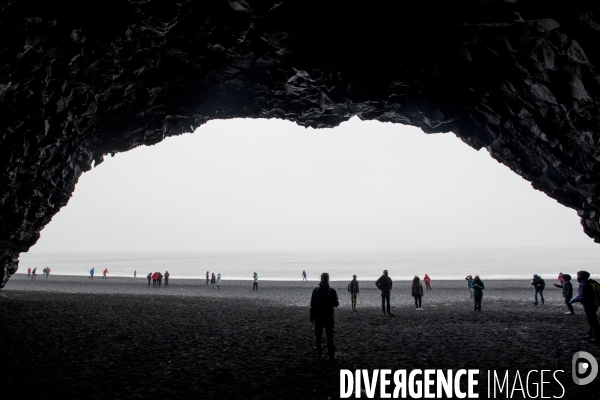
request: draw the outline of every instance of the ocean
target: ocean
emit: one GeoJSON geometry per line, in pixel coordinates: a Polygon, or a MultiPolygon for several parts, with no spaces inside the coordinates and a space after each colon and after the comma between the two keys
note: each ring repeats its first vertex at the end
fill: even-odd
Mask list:
{"type": "Polygon", "coordinates": [[[214,254],[208,253],[116,253],[112,254],[74,253],[21,253],[18,274],[26,274],[27,268],[37,267],[40,275],[43,268],[50,267],[53,274],[87,276],[93,266],[97,275],[101,275],[104,269],[108,269],[109,276],[132,277],[136,269],[138,277],[144,277],[150,272],[168,270],[172,279],[201,279],[205,277],[206,271],[220,273],[223,280],[251,280],[255,271],[261,280],[301,280],[302,270],[306,271],[309,280],[318,280],[321,272],[329,272],[331,280],[350,280],[355,273],[360,280],[377,279],[385,268],[394,280],[409,280],[415,275],[422,277],[426,273],[434,280],[464,279],[465,275],[479,275],[483,279],[530,279],[535,272],[550,282],[554,280],[560,272],[574,274],[579,270],[586,270],[596,278],[600,278],[600,246],[584,248],[518,248],[423,250],[352,252],[315,252],[214,254]]]}

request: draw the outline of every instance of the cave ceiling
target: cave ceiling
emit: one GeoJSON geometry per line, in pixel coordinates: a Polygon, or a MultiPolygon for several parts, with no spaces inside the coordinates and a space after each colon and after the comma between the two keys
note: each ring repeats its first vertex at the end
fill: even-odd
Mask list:
{"type": "Polygon", "coordinates": [[[0,288],[17,269],[19,253],[27,251],[39,238],[39,232],[68,201],[81,174],[102,162],[104,157],[142,145],[154,145],[169,136],[191,132],[211,119],[242,118],[282,118],[310,128],[332,128],[356,115],[361,119],[413,125],[427,133],[452,132],[474,149],[486,148],[492,156],[561,204],[577,211],[585,233],[596,241],[600,241],[600,172],[599,115],[600,75],[595,72],[600,56],[600,7],[597,1],[374,1],[360,4],[338,1],[117,0],[65,2],[9,0],[0,4],[0,259],[0,288]]]}

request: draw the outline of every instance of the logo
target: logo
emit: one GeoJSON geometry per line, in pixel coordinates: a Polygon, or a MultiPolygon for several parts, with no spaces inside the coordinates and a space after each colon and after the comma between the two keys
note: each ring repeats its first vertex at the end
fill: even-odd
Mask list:
{"type": "Polygon", "coordinates": [[[595,379],[598,374],[598,363],[592,354],[584,351],[579,351],[574,354],[572,360],[572,378],[575,384],[580,385],[586,385],[590,383],[595,379]]]}

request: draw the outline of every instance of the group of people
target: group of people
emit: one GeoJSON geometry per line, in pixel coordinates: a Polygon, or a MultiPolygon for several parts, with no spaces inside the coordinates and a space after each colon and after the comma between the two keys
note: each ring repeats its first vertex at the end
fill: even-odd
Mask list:
{"type": "Polygon", "coordinates": [[[219,272],[216,277],[214,271],[210,277],[209,275],[209,271],[207,271],[206,274],[206,283],[207,287],[209,285],[209,281],[213,288],[215,288],[220,289],[221,283],[221,275],[219,272]]]}
{"type": "Polygon", "coordinates": [[[36,279],[37,273],[36,274],[37,268],[36,266],[33,270],[30,268],[28,268],[27,273],[27,278],[36,279]]]}
{"type": "MultiPolygon", "coordinates": [[[[89,271],[90,275],[88,278],[89,279],[93,279],[94,277],[95,272],[95,268],[93,268],[89,271]]],[[[105,268],[104,272],[103,270],[103,275],[102,279],[107,279],[107,276],[109,272],[107,268],[105,268]]]]}
{"type": "Polygon", "coordinates": [[[164,279],[164,287],[169,286],[169,279],[170,275],[168,271],[166,271],[164,275],[160,272],[153,272],[155,273],[150,272],[147,276],[148,284],[148,288],[152,282],[152,286],[157,287],[161,287],[163,282],[163,277],[164,279]]]}

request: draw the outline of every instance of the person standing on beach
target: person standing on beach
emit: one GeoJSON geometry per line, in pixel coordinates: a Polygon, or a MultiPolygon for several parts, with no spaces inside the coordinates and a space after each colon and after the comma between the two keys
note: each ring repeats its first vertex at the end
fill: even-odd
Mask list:
{"type": "Polygon", "coordinates": [[[134,270],[134,278],[138,277],[137,276],[137,270],[134,270]]]}
{"type": "Polygon", "coordinates": [[[253,279],[253,291],[256,290],[258,291],[258,276],[256,272],[254,272],[253,279]]]}
{"type": "Polygon", "coordinates": [[[37,267],[35,267],[32,272],[31,277],[32,279],[36,279],[36,275],[37,267]]]}
{"type": "Polygon", "coordinates": [[[579,271],[577,274],[577,280],[579,283],[578,296],[572,299],[570,303],[580,302],[581,303],[588,322],[588,332],[584,339],[600,342],[600,328],[597,316],[597,312],[599,307],[596,301],[596,294],[593,285],[597,285],[598,283],[590,278],[590,273],[586,271],[579,271]]]}
{"type": "Polygon", "coordinates": [[[48,278],[50,273],[51,273],[51,271],[50,267],[47,267],[46,272],[46,278],[48,278]]]}
{"type": "Polygon", "coordinates": [[[107,279],[108,269],[106,268],[103,272],[103,278],[101,279],[107,279]]]}
{"type": "Polygon", "coordinates": [[[207,271],[206,274],[206,284],[208,287],[209,281],[209,271],[207,271]]]}
{"type": "Polygon", "coordinates": [[[534,288],[534,300],[533,304],[538,306],[538,294],[540,295],[542,306],[545,302],[543,294],[543,293],[545,286],[545,282],[538,274],[534,274],[532,279],[531,284],[534,288]]]}
{"type": "Polygon", "coordinates": [[[307,275],[305,270],[303,270],[302,275],[303,281],[307,281],[307,275]]]}
{"type": "Polygon", "coordinates": [[[557,280],[561,286],[565,281],[564,277],[563,279],[563,274],[564,273],[560,272],[559,273],[557,280]]]}
{"type": "Polygon", "coordinates": [[[217,275],[216,282],[217,289],[220,289],[221,281],[221,277],[220,273],[217,275]]]}
{"type": "Polygon", "coordinates": [[[169,284],[169,279],[170,275],[168,271],[166,271],[164,275],[165,281],[165,286],[166,288],[169,284]]]}
{"type": "Polygon", "coordinates": [[[562,294],[565,300],[565,303],[569,311],[565,313],[569,315],[574,315],[574,308],[570,302],[573,296],[573,289],[571,281],[571,276],[568,274],[562,274],[562,272],[560,277],[564,280],[562,284],[553,284],[557,287],[562,288],[562,294]]]}
{"type": "Polygon", "coordinates": [[[152,279],[152,275],[153,275],[151,271],[147,276],[148,283],[148,287],[150,286],[152,279]]]}
{"type": "Polygon", "coordinates": [[[473,279],[472,275],[469,275],[464,279],[467,280],[470,295],[471,299],[473,296],[472,283],[473,279]]]}
{"type": "Polygon", "coordinates": [[[90,271],[90,275],[88,279],[93,279],[95,270],[95,268],[92,268],[90,271]]]}
{"type": "Polygon", "coordinates": [[[415,275],[412,282],[411,289],[412,296],[414,297],[415,304],[416,310],[420,311],[424,310],[421,308],[422,304],[422,298],[424,293],[423,290],[423,286],[421,282],[420,283],[420,278],[416,275],[415,275]]]}
{"type": "Polygon", "coordinates": [[[210,281],[213,288],[214,290],[216,283],[216,278],[214,272],[213,272],[211,276],[211,281],[210,281]]]}
{"type": "Polygon", "coordinates": [[[322,355],[322,341],[323,327],[326,331],[328,355],[330,361],[334,361],[335,357],[334,330],[334,307],[338,307],[339,303],[337,293],[335,289],[330,288],[329,283],[329,273],[322,273],[320,282],[318,287],[313,290],[310,303],[310,318],[311,324],[314,324],[316,341],[317,359],[321,361],[322,355]]]}
{"type": "Polygon", "coordinates": [[[481,304],[483,295],[484,285],[482,281],[480,279],[478,275],[476,275],[471,283],[471,287],[473,292],[474,304],[474,311],[481,311],[481,304]]]}
{"type": "Polygon", "coordinates": [[[356,307],[357,297],[359,293],[359,284],[357,280],[357,276],[353,274],[353,278],[352,280],[348,285],[348,290],[350,293],[351,297],[351,301],[352,311],[356,311],[356,307]]]}
{"type": "Polygon", "coordinates": [[[390,309],[390,293],[392,289],[392,281],[388,274],[388,270],[384,270],[382,276],[377,280],[375,284],[381,292],[382,304],[382,310],[385,315],[386,311],[386,302],[387,304],[387,314],[392,316],[390,309]]]}
{"type": "Polygon", "coordinates": [[[425,273],[424,277],[423,281],[424,281],[426,286],[426,290],[428,291],[432,290],[431,286],[430,285],[430,280],[431,280],[427,273],[426,275],[425,273]]]}
{"type": "Polygon", "coordinates": [[[158,283],[158,287],[161,287],[162,285],[163,274],[160,271],[156,274],[158,274],[158,278],[157,283],[158,283]]]}
{"type": "Polygon", "coordinates": [[[31,268],[28,268],[27,273],[27,278],[30,278],[31,276],[31,268]]]}
{"type": "Polygon", "coordinates": [[[156,287],[157,286],[158,278],[158,272],[154,272],[152,275],[152,279],[153,287],[156,287]]]}

